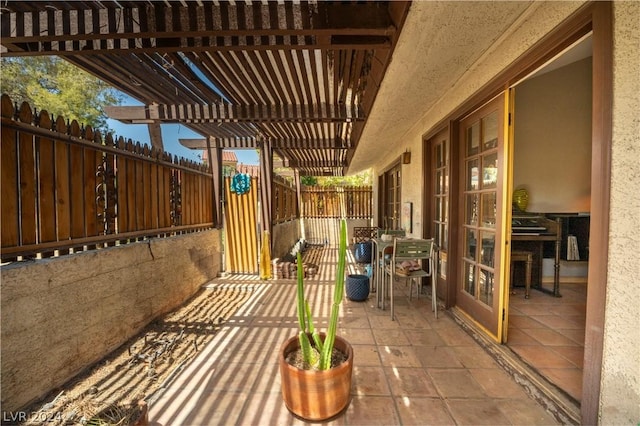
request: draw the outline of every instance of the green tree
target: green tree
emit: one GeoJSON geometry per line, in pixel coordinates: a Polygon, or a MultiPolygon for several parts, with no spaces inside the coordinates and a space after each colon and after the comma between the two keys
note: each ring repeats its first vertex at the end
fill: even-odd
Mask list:
{"type": "MultiPolygon", "coordinates": [[[[369,169],[357,174],[343,177],[339,176],[322,176],[318,177],[314,176],[300,176],[301,184],[308,186],[335,187],[342,186],[368,186],[372,185],[372,171],[369,169]]],[[[291,172],[291,169],[285,168],[277,168],[273,170],[278,174],[284,176],[287,180],[287,174],[291,172]]]]}
{"type": "Polygon", "coordinates": [[[365,186],[372,185],[372,174],[370,169],[357,174],[343,177],[331,176],[322,177],[318,177],[318,185],[323,186],[365,186]]]}
{"type": "Polygon", "coordinates": [[[1,92],[9,95],[14,102],[21,103],[25,101],[38,110],[46,110],[55,116],[62,115],[65,119],[76,120],[82,124],[86,124],[103,131],[107,130],[107,118],[104,112],[104,106],[121,104],[122,96],[115,89],[96,77],[68,62],[55,56],[40,56],[38,57],[2,58],[1,67],[2,74],[1,87],[1,92]]]}
{"type": "Polygon", "coordinates": [[[308,186],[313,186],[317,185],[317,178],[313,176],[301,176],[301,178],[300,179],[302,184],[308,186]]]}

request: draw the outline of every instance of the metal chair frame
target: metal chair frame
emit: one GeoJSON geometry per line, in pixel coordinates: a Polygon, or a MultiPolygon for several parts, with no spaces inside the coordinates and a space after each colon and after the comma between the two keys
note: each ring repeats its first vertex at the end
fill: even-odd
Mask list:
{"type": "MultiPolygon", "coordinates": [[[[372,267],[374,276],[375,292],[377,292],[377,306],[383,308],[384,306],[383,294],[378,287],[385,287],[384,282],[380,283],[380,281],[384,281],[386,277],[384,269],[389,260],[386,260],[386,255],[391,253],[392,247],[387,247],[382,253],[376,245],[372,261],[373,266],[372,267]]],[[[378,228],[376,232],[377,236],[376,239],[380,239],[383,234],[391,235],[395,238],[402,238],[406,235],[405,231],[401,229],[397,230],[387,230],[378,228]]]]}
{"type": "MultiPolygon", "coordinates": [[[[390,263],[385,266],[385,275],[389,275],[389,283],[390,303],[391,319],[394,320],[394,302],[393,291],[396,277],[400,277],[410,279],[409,300],[411,300],[413,289],[413,284],[416,283],[417,297],[419,297],[421,284],[423,277],[431,277],[432,297],[432,309],[437,319],[437,296],[435,262],[436,245],[433,239],[406,239],[396,238],[394,242],[392,258],[390,263]],[[406,260],[420,260],[422,265],[420,270],[412,271],[406,275],[399,275],[396,271],[396,266],[406,260]]],[[[383,279],[383,287],[386,287],[387,280],[383,279]]],[[[383,295],[386,294],[386,288],[383,288],[383,295]]],[[[384,308],[384,295],[383,297],[383,310],[384,308]]]]}

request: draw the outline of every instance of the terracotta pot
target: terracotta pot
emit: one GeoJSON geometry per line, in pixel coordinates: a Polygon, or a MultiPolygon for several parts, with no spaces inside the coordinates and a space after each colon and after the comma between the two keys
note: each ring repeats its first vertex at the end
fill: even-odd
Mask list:
{"type": "MultiPolygon", "coordinates": [[[[336,335],[334,347],[348,356],[347,360],[341,364],[328,370],[322,371],[303,370],[289,364],[286,360],[286,356],[300,347],[298,336],[290,337],[282,346],[279,355],[279,362],[282,386],[283,399],[290,412],[297,416],[310,421],[319,421],[331,418],[339,414],[349,405],[351,398],[351,383],[353,364],[353,350],[350,344],[345,340],[336,335]]],[[[320,337],[324,340],[324,333],[320,337]]]]}
{"type": "Polygon", "coordinates": [[[148,417],[148,405],[144,400],[140,400],[142,401],[139,401],[138,406],[140,411],[138,419],[132,424],[135,426],[148,426],[149,422],[148,417]]]}

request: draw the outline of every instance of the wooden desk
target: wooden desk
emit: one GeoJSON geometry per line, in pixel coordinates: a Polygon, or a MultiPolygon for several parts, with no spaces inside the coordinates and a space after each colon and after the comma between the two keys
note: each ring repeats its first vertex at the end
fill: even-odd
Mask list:
{"type": "Polygon", "coordinates": [[[534,261],[533,270],[532,287],[538,290],[551,294],[556,297],[561,297],[559,282],[560,270],[561,228],[559,219],[554,221],[543,216],[519,216],[513,215],[514,223],[524,218],[529,225],[534,220],[537,226],[515,226],[512,223],[511,246],[511,250],[526,250],[534,252],[534,261]],[[542,282],[542,268],[543,248],[544,242],[554,242],[554,279],[553,290],[543,289],[542,282]]]}

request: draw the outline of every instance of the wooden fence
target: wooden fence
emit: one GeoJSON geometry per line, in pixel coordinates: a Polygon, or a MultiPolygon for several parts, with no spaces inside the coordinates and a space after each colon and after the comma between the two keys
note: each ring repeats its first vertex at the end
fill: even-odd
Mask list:
{"type": "MultiPolygon", "coordinates": [[[[33,257],[44,257],[107,246],[153,236],[163,236],[209,229],[215,224],[212,192],[213,180],[208,166],[181,159],[120,137],[115,141],[110,134],[103,138],[89,126],[82,127],[75,121],[69,122],[60,116],[54,119],[44,110],[36,114],[26,102],[18,108],[6,94],[1,97],[1,149],[0,153],[2,208],[0,228],[1,258],[3,262],[33,257]]],[[[301,194],[304,216],[308,218],[341,218],[343,207],[347,218],[370,218],[372,214],[372,187],[303,187],[301,194]]],[[[284,179],[276,176],[273,182],[273,225],[299,218],[296,189],[284,179]]]]}
{"type": "MultiPolygon", "coordinates": [[[[337,218],[342,217],[342,206],[344,205],[345,217],[351,219],[368,219],[372,217],[372,186],[357,187],[353,186],[337,187],[303,186],[301,190],[302,206],[305,218],[337,218]]],[[[299,217],[296,189],[293,185],[280,176],[274,176],[273,188],[274,224],[282,223],[299,217]]]]}
{"type": "Polygon", "coordinates": [[[298,218],[297,194],[294,186],[281,177],[276,175],[273,179],[273,209],[274,211],[272,220],[273,224],[277,224],[289,221],[298,218]]]}
{"type": "Polygon", "coordinates": [[[212,227],[215,221],[212,202],[212,176],[207,166],[172,157],[168,154],[121,138],[114,140],[108,134],[104,139],[89,126],[81,127],[76,121],[68,122],[59,115],[54,121],[45,110],[35,115],[27,102],[15,108],[9,96],[1,95],[1,179],[2,209],[0,234],[2,261],[16,260],[20,256],[45,256],[113,244],[118,241],[129,241],[145,237],[195,231],[212,227]]]}
{"type": "Polygon", "coordinates": [[[354,187],[334,187],[304,186],[301,192],[303,216],[306,218],[335,218],[344,216],[349,219],[366,219],[372,217],[372,186],[354,187]]]}

